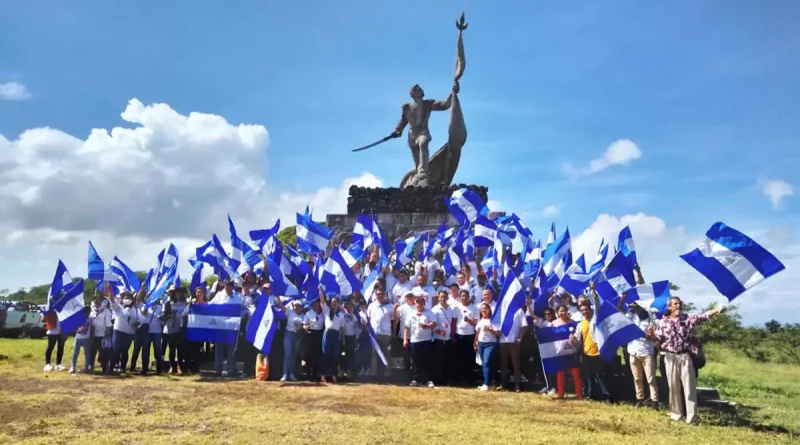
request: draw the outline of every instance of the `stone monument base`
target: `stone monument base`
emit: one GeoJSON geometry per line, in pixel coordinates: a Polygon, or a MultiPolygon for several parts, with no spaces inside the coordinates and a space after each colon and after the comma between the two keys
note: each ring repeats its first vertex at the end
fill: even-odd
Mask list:
{"type": "MultiPolygon", "coordinates": [[[[378,213],[374,214],[383,232],[392,244],[397,241],[427,231],[435,234],[442,222],[446,220],[448,228],[457,226],[457,222],[449,212],[438,213],[378,213]]],[[[349,244],[355,224],[359,214],[335,215],[326,216],[326,225],[335,230],[333,245],[338,245],[343,241],[349,244]]]]}

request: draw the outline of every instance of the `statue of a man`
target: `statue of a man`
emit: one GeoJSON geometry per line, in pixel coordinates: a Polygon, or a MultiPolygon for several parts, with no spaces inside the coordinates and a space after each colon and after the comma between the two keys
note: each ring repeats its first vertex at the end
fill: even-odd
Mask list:
{"type": "Polygon", "coordinates": [[[417,84],[411,87],[410,94],[412,101],[403,105],[401,119],[391,135],[394,139],[400,137],[405,126],[409,124],[408,143],[414,159],[418,178],[426,178],[428,174],[429,152],[429,144],[431,140],[428,124],[431,112],[448,110],[451,106],[453,94],[459,94],[459,83],[455,82],[451,93],[444,101],[424,100],[424,90],[417,84]]]}

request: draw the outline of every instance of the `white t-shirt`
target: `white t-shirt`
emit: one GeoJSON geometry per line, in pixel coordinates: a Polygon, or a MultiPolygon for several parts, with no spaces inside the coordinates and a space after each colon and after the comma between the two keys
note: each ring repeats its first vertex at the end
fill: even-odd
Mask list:
{"type": "Polygon", "coordinates": [[[355,314],[349,314],[344,311],[344,318],[342,328],[342,335],[347,336],[356,336],[356,330],[358,323],[358,321],[355,314]]]}
{"type": "Polygon", "coordinates": [[[406,317],[405,328],[409,328],[409,343],[415,343],[429,341],[432,339],[433,329],[429,328],[423,328],[419,326],[419,323],[428,323],[437,321],[436,317],[430,310],[424,310],[421,314],[414,310],[413,312],[409,311],[409,315],[406,317]]]}
{"type": "Polygon", "coordinates": [[[434,277],[437,271],[441,269],[441,266],[437,260],[432,257],[428,257],[425,261],[421,262],[417,262],[415,265],[415,270],[419,275],[421,272],[423,267],[427,268],[428,276],[428,283],[430,283],[434,277]]]}
{"type": "Polygon", "coordinates": [[[163,307],[159,304],[153,306],[148,310],[146,310],[146,314],[141,315],[142,321],[140,322],[148,324],[148,334],[158,334],[162,333],[163,327],[159,318],[163,314],[163,307]]]}
{"type": "Polygon", "coordinates": [[[286,311],[287,322],[286,327],[286,332],[297,332],[302,327],[304,315],[302,313],[298,315],[292,307],[286,311]]]}
{"type": "Polygon", "coordinates": [[[372,328],[376,335],[391,335],[391,323],[393,316],[393,306],[389,303],[382,305],[378,301],[373,301],[368,307],[365,314],[369,317],[372,328]]]}
{"type": "Polygon", "coordinates": [[[399,301],[404,301],[406,295],[411,292],[415,285],[409,280],[404,283],[400,283],[399,280],[391,289],[390,295],[391,299],[390,302],[393,304],[399,301]]]}
{"type": "Polygon", "coordinates": [[[496,330],[500,330],[499,326],[492,324],[490,319],[481,318],[478,322],[475,328],[478,334],[478,342],[488,342],[490,343],[498,341],[498,337],[484,328],[487,326],[492,326],[496,330]]]}
{"type": "Polygon", "coordinates": [[[92,320],[94,331],[94,336],[98,338],[105,337],[106,329],[113,326],[112,321],[112,314],[111,309],[103,305],[99,309],[93,305],[90,317],[92,320]]]}
{"type": "Polygon", "coordinates": [[[514,314],[512,326],[508,336],[501,335],[500,343],[514,343],[519,339],[520,335],[521,328],[528,325],[527,319],[522,309],[518,309],[518,311],[514,314]]]}
{"type": "Polygon", "coordinates": [[[403,304],[397,308],[398,324],[398,336],[402,341],[403,337],[403,332],[408,316],[413,313],[416,313],[416,305],[403,304]]]}
{"type": "Polygon", "coordinates": [[[432,305],[433,298],[436,294],[435,289],[429,284],[423,287],[418,285],[413,288],[411,292],[417,297],[422,296],[425,298],[425,309],[428,310],[432,309],[433,303],[432,305]]]}
{"type": "MultiPolygon", "coordinates": [[[[631,356],[640,357],[652,356],[655,352],[655,347],[652,341],[644,337],[628,342],[627,351],[631,356]]],[[[643,320],[636,315],[630,312],[625,314],[626,316],[644,332],[646,332],[649,326],[649,321],[648,317],[643,320]]]]}
{"type": "Polygon", "coordinates": [[[114,330],[116,330],[127,334],[134,335],[140,318],[139,312],[134,305],[124,309],[119,303],[115,302],[111,307],[115,315],[114,326],[114,330]]]}
{"type": "Polygon", "coordinates": [[[310,326],[310,330],[317,331],[323,330],[325,326],[325,315],[324,311],[317,313],[312,309],[305,313],[304,320],[304,324],[308,324],[310,326]]]}
{"type": "Polygon", "coordinates": [[[326,304],[321,304],[322,312],[324,315],[324,326],[326,330],[340,331],[344,323],[344,314],[341,309],[332,317],[330,316],[331,308],[326,304]]]}
{"type": "Polygon", "coordinates": [[[434,331],[434,338],[437,340],[449,340],[451,336],[452,319],[455,318],[455,311],[453,307],[449,306],[444,306],[437,304],[431,311],[436,317],[437,325],[435,330],[444,330],[443,335],[434,331]]]}
{"type": "Polygon", "coordinates": [[[456,307],[455,313],[457,322],[456,323],[456,335],[475,335],[475,327],[466,321],[466,318],[477,321],[479,317],[478,307],[473,304],[466,306],[460,305],[456,307]]]}
{"type": "Polygon", "coordinates": [[[570,305],[568,309],[570,313],[570,318],[574,321],[578,323],[579,323],[583,320],[583,316],[578,308],[575,307],[570,305]]]}

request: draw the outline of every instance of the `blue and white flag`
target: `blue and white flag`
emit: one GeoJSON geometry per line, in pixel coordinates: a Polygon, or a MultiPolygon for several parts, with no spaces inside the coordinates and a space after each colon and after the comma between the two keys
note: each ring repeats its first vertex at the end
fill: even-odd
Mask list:
{"type": "Polygon", "coordinates": [[[534,313],[538,316],[544,318],[544,310],[550,306],[549,299],[549,293],[547,287],[547,278],[542,267],[534,274],[532,286],[533,286],[531,297],[533,304],[534,313]]]}
{"type": "Polygon", "coordinates": [[[84,280],[80,278],[77,282],[71,283],[63,289],[63,294],[58,300],[53,303],[52,307],[56,311],[58,319],[61,325],[61,330],[62,334],[68,334],[73,332],[85,322],[87,318],[84,310],[85,306],[84,299],[84,280]]]}
{"type": "Polygon", "coordinates": [[[395,243],[396,258],[395,262],[395,266],[398,270],[409,263],[413,258],[413,253],[416,245],[422,237],[422,233],[411,237],[404,240],[399,241],[395,243]]]}
{"type": "Polygon", "coordinates": [[[303,251],[310,254],[321,253],[325,253],[329,243],[334,234],[333,230],[313,221],[310,214],[301,215],[298,212],[296,220],[296,230],[297,242],[299,250],[303,251]]]}
{"type": "Polygon", "coordinates": [[[596,299],[596,306],[599,301],[599,308],[595,307],[595,313],[591,323],[593,325],[592,334],[592,338],[598,346],[600,355],[607,361],[611,361],[616,356],[618,348],[625,345],[634,340],[645,336],[644,332],[621,312],[611,303],[601,299],[596,299]]]}
{"type": "Polygon", "coordinates": [[[590,273],[595,271],[602,270],[605,266],[609,246],[604,240],[601,240],[601,244],[596,257],[593,264],[590,266],[589,271],[590,273]]]}
{"type": "Polygon", "coordinates": [[[280,220],[279,218],[271,229],[263,229],[251,230],[249,233],[251,240],[259,246],[259,249],[263,249],[266,242],[271,238],[276,236],[280,230],[280,220]]]}
{"type": "Polygon", "coordinates": [[[388,260],[388,256],[391,250],[391,245],[390,240],[386,237],[379,224],[375,216],[373,214],[373,236],[375,244],[380,247],[380,257],[388,260]]]}
{"type": "Polygon", "coordinates": [[[54,277],[48,292],[48,296],[44,312],[46,314],[51,310],[52,304],[56,302],[61,296],[62,291],[68,286],[72,284],[72,278],[63,262],[59,260],[54,277]]]}
{"type": "Polygon", "coordinates": [[[288,276],[298,283],[302,283],[305,278],[310,272],[310,268],[308,264],[299,252],[298,252],[291,246],[287,246],[288,255],[283,255],[281,262],[281,270],[288,276]]]}
{"type": "Polygon", "coordinates": [[[670,297],[670,285],[669,281],[665,280],[663,281],[655,282],[634,287],[627,292],[626,303],[632,303],[640,300],[669,299],[670,297]]]}
{"type": "Polygon", "coordinates": [[[478,215],[473,226],[474,241],[475,247],[480,248],[493,246],[495,241],[497,229],[497,223],[482,215],[478,215]]]}
{"type": "Polygon", "coordinates": [[[550,247],[555,241],[557,237],[556,231],[555,224],[556,223],[552,222],[550,232],[548,233],[548,237],[545,245],[544,250],[545,251],[550,248],[550,247]]]}
{"type": "Polygon", "coordinates": [[[637,262],[637,258],[632,236],[629,225],[621,230],[618,237],[618,242],[617,251],[622,253],[622,254],[630,265],[632,268],[637,262]]]}
{"type": "Polygon", "coordinates": [[[121,260],[115,256],[109,266],[109,270],[117,277],[119,283],[118,288],[130,292],[137,292],[141,286],[141,282],[135,272],[121,260]]]}
{"type": "Polygon", "coordinates": [[[712,282],[719,292],[731,301],[747,290],[769,277],[785,269],[784,265],[772,254],[746,235],[732,228],[721,222],[716,222],[706,233],[705,238],[700,246],[687,254],[681,255],[681,258],[712,282]]]}
{"type": "Polygon", "coordinates": [[[270,277],[271,293],[278,296],[296,296],[301,294],[296,287],[284,274],[281,270],[280,266],[276,264],[268,256],[267,261],[267,271],[270,277]]]}
{"type": "Polygon", "coordinates": [[[605,278],[618,294],[624,293],[636,285],[634,274],[633,265],[624,255],[622,251],[618,251],[611,260],[605,270],[605,278]]]}
{"type": "Polygon", "coordinates": [[[253,268],[263,261],[255,250],[249,244],[240,238],[237,233],[236,228],[229,214],[228,216],[232,253],[231,258],[241,265],[243,260],[245,265],[240,266],[239,271],[242,273],[253,268]]]}
{"type": "Polygon", "coordinates": [[[507,271],[504,282],[497,301],[495,311],[492,315],[492,324],[496,324],[501,326],[501,331],[504,336],[508,336],[513,326],[513,320],[516,313],[525,307],[526,297],[523,286],[511,271],[507,271]]]}
{"type": "Polygon", "coordinates": [[[98,281],[106,281],[106,267],[90,240],[88,242],[88,269],[87,278],[98,281]]]}
{"type": "Polygon", "coordinates": [[[649,313],[653,313],[659,319],[667,309],[670,296],[662,296],[662,297],[647,299],[641,299],[636,301],[635,304],[645,310],[649,313]]]}
{"type": "Polygon", "coordinates": [[[433,239],[429,242],[425,248],[423,259],[427,258],[436,253],[437,251],[445,246],[450,238],[454,235],[455,228],[447,229],[446,222],[442,222],[438,229],[436,234],[433,239]]]}
{"type": "Polygon", "coordinates": [[[269,302],[269,298],[258,298],[254,310],[247,325],[245,335],[246,339],[265,355],[269,355],[274,337],[278,329],[280,314],[280,310],[276,308],[269,302]]]}
{"type": "Polygon", "coordinates": [[[202,273],[203,269],[201,264],[201,267],[193,269],[193,273],[189,288],[190,294],[193,295],[197,288],[201,287],[206,291],[206,284],[202,277],[202,273]]]}
{"type": "Polygon", "coordinates": [[[159,300],[161,299],[169,287],[174,284],[177,276],[178,258],[177,248],[171,243],[162,253],[160,265],[155,270],[153,274],[154,278],[151,282],[152,286],[148,289],[149,293],[146,300],[145,305],[148,309],[159,300]]]}
{"type": "Polygon", "coordinates": [[[453,247],[447,249],[442,262],[442,265],[445,271],[446,276],[454,276],[460,271],[461,267],[461,260],[458,254],[453,247]]]}
{"type": "Polygon", "coordinates": [[[576,322],[571,322],[557,327],[550,327],[536,328],[536,336],[539,348],[544,373],[550,374],[569,369],[579,367],[579,359],[576,346],[570,342],[570,335],[573,335],[577,326],[576,322]]]}
{"type": "Polygon", "coordinates": [[[570,266],[558,282],[558,286],[566,290],[573,295],[582,295],[586,289],[590,284],[592,280],[599,271],[597,271],[591,274],[586,273],[578,262],[576,262],[570,266]]]}
{"type": "Polygon", "coordinates": [[[467,189],[463,188],[453,192],[450,198],[445,197],[444,200],[451,213],[461,225],[466,225],[475,221],[478,215],[488,215],[489,209],[478,193],[467,189]]]}
{"type": "Polygon", "coordinates": [[[186,340],[190,342],[207,342],[229,344],[235,344],[237,339],[242,315],[242,305],[238,302],[234,304],[194,304],[189,306],[186,340]]]}
{"type": "Polygon", "coordinates": [[[550,291],[554,290],[558,282],[565,272],[572,264],[571,240],[568,227],[562,236],[552,243],[549,246],[545,251],[543,257],[543,265],[545,273],[548,278],[548,288],[550,291]]]}
{"type": "Polygon", "coordinates": [[[325,264],[324,270],[321,281],[327,292],[342,296],[353,294],[362,290],[362,284],[358,279],[353,271],[346,263],[338,249],[333,249],[330,256],[325,264]]]}
{"type": "MultiPolygon", "coordinates": [[[[351,246],[357,244],[361,246],[363,252],[365,252],[374,244],[373,232],[374,230],[372,217],[371,217],[361,212],[356,221],[351,238],[351,246]]],[[[363,258],[357,258],[357,260],[361,260],[363,258]]]]}

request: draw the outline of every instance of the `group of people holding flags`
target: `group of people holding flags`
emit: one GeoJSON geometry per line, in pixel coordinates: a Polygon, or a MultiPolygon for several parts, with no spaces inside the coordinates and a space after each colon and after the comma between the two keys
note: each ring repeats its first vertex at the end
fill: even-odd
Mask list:
{"type": "MultiPolygon", "coordinates": [[[[702,358],[693,328],[723,309],[697,315],[683,314],[681,299],[670,294],[669,281],[644,283],[629,227],[622,230],[615,249],[603,241],[593,262],[587,265],[584,255],[573,261],[569,230],[557,237],[553,226],[544,247],[516,214],[489,219],[485,203],[473,192],[462,188],[446,201],[457,225],[395,241],[393,249],[374,216],[360,215],[349,246],[329,246],[333,231],[313,221],[309,211],[297,215],[297,248],[282,245],[277,237],[280,221],[273,228],[249,232],[253,245],[241,239],[229,217],[232,252],[227,252],[215,234],[189,261],[194,271],[188,299],[177,274],[178,250],[171,244],[161,252],[157,263],[142,282],[117,256],[107,267],[90,243],[89,278],[97,279],[99,295],[91,309],[83,307],[83,281],[70,279],[62,262],[52,283],[48,311],[60,324],[60,333],[77,331],[75,343],[89,331],[87,370],[94,364],[95,350],[107,352],[101,359],[103,372],[126,371],[128,349],[134,344],[133,369],[140,349],[146,374],[151,344],[156,352],[156,373],[166,369],[160,355],[170,346],[169,372],[197,372],[205,353],[213,349],[216,375],[238,375],[237,361],[243,361],[245,373],[294,382],[303,370],[307,378],[333,384],[340,378],[395,381],[405,378],[411,386],[473,384],[479,370],[481,390],[510,388],[517,391],[539,382],[542,392],[564,397],[567,378],[571,376],[576,397],[612,402],[618,393],[615,367],[621,347],[627,367],[621,368],[634,385],[637,406],[660,404],[655,370],[660,357],[661,373],[668,381],[670,417],[696,422],[696,364],[702,358]],[[219,279],[210,292],[201,274],[208,265],[219,279]]],[[[719,222],[708,231],[703,245],[681,257],[710,280],[729,301],[784,267],[774,256],[745,235],[719,222]]],[[[48,346],[47,371],[52,348],[48,346]]]]}

